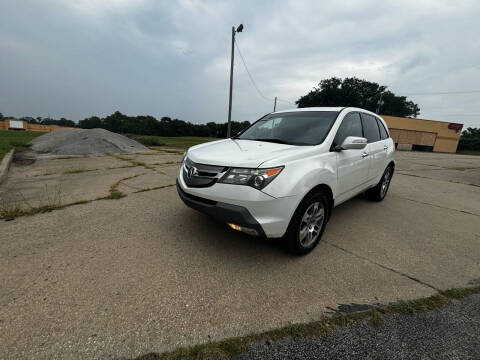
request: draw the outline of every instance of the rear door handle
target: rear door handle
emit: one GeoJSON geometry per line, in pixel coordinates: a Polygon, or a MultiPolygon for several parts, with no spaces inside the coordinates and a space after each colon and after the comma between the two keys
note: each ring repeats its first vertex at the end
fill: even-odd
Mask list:
{"type": "Polygon", "coordinates": [[[362,158],[364,158],[368,156],[369,154],[365,152],[362,154],[362,158]]]}
{"type": "Polygon", "coordinates": [[[387,150],[388,148],[388,146],[386,145],[384,145],[384,150],[387,150]]]}

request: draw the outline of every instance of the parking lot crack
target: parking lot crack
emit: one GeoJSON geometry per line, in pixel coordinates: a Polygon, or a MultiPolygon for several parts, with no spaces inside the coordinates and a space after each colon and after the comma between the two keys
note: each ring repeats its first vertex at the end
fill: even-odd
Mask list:
{"type": "Polygon", "coordinates": [[[395,269],[377,262],[372,260],[368,258],[357,254],[353,252],[338,245],[331,243],[327,241],[323,240],[323,242],[337,249],[347,253],[356,257],[363,260],[399,275],[407,278],[424,286],[440,292],[441,290],[432,285],[421,280],[415,277],[395,269]]]}
{"type": "Polygon", "coordinates": [[[409,198],[396,195],[392,195],[392,196],[405,200],[418,203],[435,207],[459,212],[475,216],[480,216],[479,214],[473,213],[465,210],[461,210],[443,206],[430,203],[421,201],[415,199],[411,199],[409,198]]]}
{"type": "Polygon", "coordinates": [[[480,187],[480,185],[471,183],[468,183],[456,181],[447,180],[439,179],[432,179],[431,177],[418,175],[404,172],[407,171],[412,171],[410,170],[399,170],[395,172],[397,175],[401,175],[426,179],[444,182],[455,184],[460,184],[468,186],[480,187]]]}

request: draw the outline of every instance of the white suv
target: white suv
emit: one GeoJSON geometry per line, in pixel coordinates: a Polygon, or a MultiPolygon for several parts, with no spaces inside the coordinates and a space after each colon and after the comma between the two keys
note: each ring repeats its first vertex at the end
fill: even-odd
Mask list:
{"type": "Polygon", "coordinates": [[[394,170],[394,145],[383,119],[374,113],[357,108],[317,107],[290,110],[271,113],[263,117],[234,137],[190,147],[185,155],[177,180],[178,193],[186,205],[210,215],[228,224],[231,228],[251,235],[285,239],[291,251],[296,254],[306,254],[314,248],[320,239],[334,207],[362,192],[371,199],[379,201],[386,196],[394,170]]]}

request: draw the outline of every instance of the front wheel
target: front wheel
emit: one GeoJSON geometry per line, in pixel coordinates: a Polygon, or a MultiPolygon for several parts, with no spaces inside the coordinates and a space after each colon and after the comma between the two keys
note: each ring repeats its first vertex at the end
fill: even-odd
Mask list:
{"type": "Polygon", "coordinates": [[[384,199],[388,191],[393,173],[393,166],[388,166],[385,170],[383,175],[378,184],[374,187],[366,191],[366,195],[368,199],[376,201],[380,201],[384,199]]]}
{"type": "Polygon", "coordinates": [[[284,238],[289,251],[296,255],[302,255],[306,254],[315,248],[321,238],[327,222],[329,209],[327,205],[328,202],[325,196],[320,191],[307,196],[300,204],[293,216],[286,234],[284,238]]]}

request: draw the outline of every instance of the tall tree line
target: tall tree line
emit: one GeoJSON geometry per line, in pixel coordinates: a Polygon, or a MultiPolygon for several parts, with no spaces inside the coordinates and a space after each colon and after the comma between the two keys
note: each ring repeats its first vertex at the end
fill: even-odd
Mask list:
{"type": "MultiPolygon", "coordinates": [[[[205,124],[195,124],[178,119],[172,119],[169,117],[163,117],[159,120],[150,115],[128,116],[118,111],[104,118],[93,116],[80,121],[79,120],[78,127],[86,129],[95,128],[103,128],[110,131],[118,133],[126,133],[142,135],[169,136],[192,136],[221,138],[226,137],[227,131],[227,123],[220,124],[212,122],[205,124]]],[[[250,125],[249,121],[239,122],[232,121],[232,133],[235,134],[250,125]]]]}

